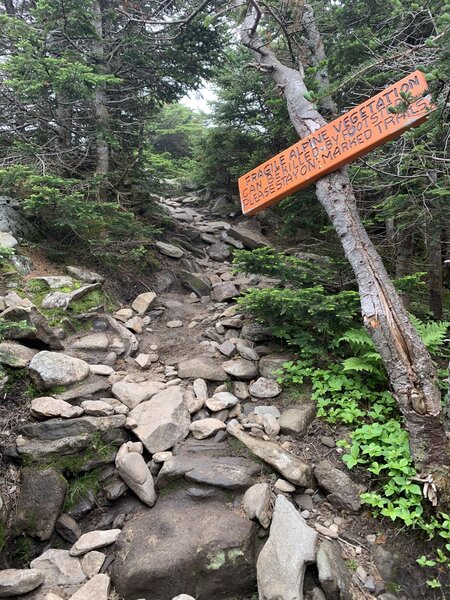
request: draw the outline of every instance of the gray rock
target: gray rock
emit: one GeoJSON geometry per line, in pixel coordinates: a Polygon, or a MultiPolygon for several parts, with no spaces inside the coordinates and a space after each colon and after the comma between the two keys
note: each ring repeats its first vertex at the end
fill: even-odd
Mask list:
{"type": "Polygon", "coordinates": [[[226,340],[216,348],[222,353],[222,354],[229,358],[233,357],[237,352],[237,350],[236,345],[229,341],[230,340],[226,340]]]}
{"type": "Polygon", "coordinates": [[[110,530],[101,530],[93,531],[83,534],[74,544],[69,551],[71,556],[81,556],[93,550],[110,545],[116,542],[121,532],[121,529],[112,529],[110,530]]]}
{"type": "Polygon", "coordinates": [[[182,594],[173,598],[172,600],[195,600],[193,597],[186,594],[182,594]]]}
{"type": "Polygon", "coordinates": [[[0,231],[0,246],[2,247],[9,248],[13,248],[18,245],[18,241],[14,236],[7,232],[0,231]]]}
{"type": "Polygon", "coordinates": [[[81,566],[83,571],[89,580],[99,573],[103,565],[106,558],[106,554],[94,550],[84,555],[81,560],[81,566]]]}
{"type": "Polygon", "coordinates": [[[193,382],[193,388],[195,396],[199,399],[205,401],[208,399],[208,390],[207,385],[204,379],[198,378],[193,382]]]}
{"type": "Polygon", "coordinates": [[[21,481],[20,492],[17,503],[13,526],[16,532],[23,533],[44,540],[50,539],[63,505],[68,483],[57,470],[51,467],[43,469],[37,469],[30,467],[24,467],[21,471],[21,481]]]}
{"type": "Polygon", "coordinates": [[[270,504],[271,496],[270,485],[266,483],[258,483],[248,488],[244,495],[243,502],[243,509],[249,519],[257,519],[263,528],[267,529],[269,527],[271,518],[270,511],[270,504]]]}
{"type": "Polygon", "coordinates": [[[65,309],[73,302],[81,298],[90,292],[100,287],[100,283],[95,283],[83,286],[70,292],[64,292],[54,291],[47,295],[42,301],[41,305],[43,309],[47,309],[60,308],[65,309]]]}
{"type": "Polygon", "coordinates": [[[154,353],[150,354],[148,354],[140,353],[135,359],[136,363],[138,364],[141,369],[145,370],[150,368],[152,363],[154,363],[158,361],[158,355],[154,353]]]}
{"type": "Polygon", "coordinates": [[[110,578],[105,573],[96,575],[81,587],[75,594],[71,596],[70,600],[108,600],[110,587],[110,578]]]}
{"type": "Polygon", "coordinates": [[[280,426],[277,419],[271,414],[265,414],[260,417],[261,421],[261,425],[263,426],[266,433],[269,437],[277,437],[280,432],[280,426]]]}
{"type": "Polygon", "coordinates": [[[113,407],[109,403],[99,400],[87,400],[81,403],[81,407],[84,411],[86,415],[95,416],[106,416],[113,415],[115,411],[113,407]]]}
{"type": "Polygon", "coordinates": [[[90,372],[95,375],[108,376],[112,375],[114,373],[114,369],[111,366],[103,364],[96,364],[94,365],[90,364],[90,372]]]}
{"type": "Polygon", "coordinates": [[[271,245],[270,241],[262,234],[258,231],[247,226],[243,223],[231,227],[228,231],[229,236],[242,242],[245,248],[252,249],[260,248],[265,247],[270,247],[271,245]]]}
{"type": "Polygon", "coordinates": [[[156,394],[152,399],[141,403],[128,414],[139,424],[134,430],[135,435],[139,438],[151,454],[169,449],[189,435],[190,416],[185,404],[181,388],[174,386],[156,394]]]}
{"type": "Polygon", "coordinates": [[[54,350],[62,350],[64,346],[50,326],[45,316],[33,307],[25,307],[17,306],[15,307],[9,307],[0,314],[0,317],[5,321],[14,323],[15,322],[25,321],[28,326],[27,328],[11,326],[8,330],[6,337],[17,340],[26,340],[39,341],[54,350]]]}
{"type": "Polygon", "coordinates": [[[0,598],[8,598],[15,597],[33,590],[42,584],[45,575],[41,572],[33,569],[6,569],[0,571],[0,598]]]}
{"type": "Polygon", "coordinates": [[[345,509],[353,512],[357,512],[361,509],[360,494],[366,490],[364,486],[354,483],[350,477],[344,472],[336,468],[330,461],[325,460],[316,465],[314,472],[319,484],[328,494],[327,499],[331,503],[340,509],[345,509]]]}
{"type": "Polygon", "coordinates": [[[182,285],[189,290],[195,293],[199,297],[208,296],[211,291],[211,287],[209,283],[206,278],[199,274],[189,272],[189,271],[182,270],[178,272],[178,276],[182,285]]]}
{"type": "Polygon", "coordinates": [[[30,374],[40,389],[47,389],[56,386],[65,386],[80,382],[88,376],[90,371],[88,363],[82,360],[69,356],[65,354],[46,351],[41,351],[33,357],[29,365],[30,374]]]}
{"type": "Polygon", "coordinates": [[[277,397],[281,393],[282,389],[281,387],[275,380],[261,377],[249,386],[249,391],[251,395],[261,399],[277,397]]]}
{"type": "Polygon", "coordinates": [[[322,541],[317,554],[317,566],[320,584],[326,596],[327,600],[350,600],[354,597],[351,591],[351,575],[347,569],[339,548],[336,544],[329,541],[322,541]]]}
{"type": "Polygon", "coordinates": [[[179,491],[161,498],[152,510],[140,514],[126,524],[117,544],[116,558],[113,564],[112,577],[114,585],[119,594],[132,598],[146,598],[150,589],[152,600],[166,600],[184,592],[194,596],[198,600],[224,600],[233,597],[243,597],[253,592],[255,577],[254,567],[253,526],[249,520],[228,509],[222,501],[206,497],[200,502],[179,491]]]}
{"type": "Polygon", "coordinates": [[[222,367],[226,373],[236,378],[246,380],[250,380],[258,376],[258,366],[254,362],[250,361],[240,358],[234,360],[223,362],[222,367]]]}
{"type": "Polygon", "coordinates": [[[141,443],[128,442],[122,445],[117,454],[115,463],[118,473],[125,482],[145,504],[151,507],[156,503],[156,496],[152,474],[148,468],[142,455],[143,449],[141,443]]]}
{"type": "Polygon", "coordinates": [[[54,417],[69,418],[78,417],[84,413],[83,408],[77,406],[73,406],[67,402],[51,397],[41,397],[32,399],[30,411],[32,416],[39,418],[56,418],[54,417]]]}
{"type": "Polygon", "coordinates": [[[74,283],[73,278],[69,276],[42,276],[34,278],[35,281],[39,281],[43,282],[51,289],[57,289],[65,287],[72,287],[74,283]]]}
{"type": "Polygon", "coordinates": [[[227,300],[230,300],[240,295],[238,288],[231,282],[225,282],[214,286],[214,287],[211,293],[211,297],[214,301],[219,302],[223,302],[227,300]]]}
{"type": "Polygon", "coordinates": [[[155,244],[160,252],[165,255],[174,258],[179,259],[183,257],[184,253],[182,249],[172,244],[156,241],[155,244]]]}
{"type": "Polygon", "coordinates": [[[141,316],[145,314],[153,304],[157,297],[154,292],[146,292],[137,296],[130,307],[135,311],[141,316]]]}
{"type": "Polygon", "coordinates": [[[268,354],[260,359],[259,367],[261,375],[266,378],[275,379],[279,376],[274,372],[281,370],[284,363],[290,361],[295,360],[295,355],[291,354],[268,354]]]}
{"type": "Polygon", "coordinates": [[[207,250],[208,255],[215,261],[222,262],[228,259],[231,255],[230,249],[229,249],[228,245],[223,242],[217,242],[210,246],[207,250]]]}
{"type": "Polygon", "coordinates": [[[252,348],[248,346],[243,344],[242,342],[238,340],[237,345],[237,349],[241,357],[247,360],[258,361],[260,357],[259,356],[257,352],[252,348]]]}
{"type": "Polygon", "coordinates": [[[317,533],[307,525],[305,521],[292,505],[284,496],[280,495],[276,499],[269,538],[259,555],[257,563],[257,573],[259,597],[264,600],[303,600],[303,584],[306,566],[314,562],[316,558],[317,548],[317,533]]]}
{"type": "Polygon", "coordinates": [[[217,392],[210,398],[206,400],[206,406],[210,411],[215,412],[230,408],[236,405],[240,401],[237,397],[232,394],[228,392],[217,392]]]}
{"type": "Polygon", "coordinates": [[[49,549],[30,563],[30,567],[44,573],[44,587],[48,588],[54,586],[77,585],[86,581],[86,576],[81,567],[80,559],[70,556],[69,551],[58,549],[49,549]]]}
{"type": "Polygon", "coordinates": [[[268,328],[256,323],[245,323],[242,329],[242,337],[249,340],[253,342],[264,342],[273,340],[273,336],[268,328]]]}
{"type": "Polygon", "coordinates": [[[243,431],[243,430],[237,421],[233,420],[227,424],[227,432],[240,441],[254,454],[259,458],[266,462],[293,484],[307,488],[314,488],[315,482],[312,468],[294,455],[288,452],[282,448],[275,442],[258,439],[243,431]]]}
{"type": "Polygon", "coordinates": [[[238,381],[234,381],[233,384],[233,393],[240,399],[244,400],[248,398],[249,398],[248,384],[244,382],[238,381]]]}
{"type": "Polygon", "coordinates": [[[105,280],[103,276],[95,272],[89,270],[83,267],[70,266],[66,266],[66,270],[77,279],[84,282],[89,283],[94,283],[98,282],[101,283],[105,280]]]}
{"type": "Polygon", "coordinates": [[[138,316],[135,316],[125,322],[124,326],[128,329],[138,334],[142,334],[144,329],[144,322],[142,318],[138,316]]]}
{"type": "Polygon", "coordinates": [[[258,416],[263,416],[261,415],[269,414],[273,416],[278,419],[280,417],[280,413],[278,409],[274,406],[266,406],[262,405],[260,406],[255,406],[253,410],[254,414],[258,416]]]}
{"type": "Polygon", "coordinates": [[[194,422],[189,426],[189,430],[190,430],[194,438],[200,440],[205,439],[214,435],[219,431],[226,429],[226,425],[220,420],[216,418],[207,418],[205,419],[201,419],[194,422]]]}
{"type": "Polygon", "coordinates": [[[274,487],[274,489],[279,492],[287,493],[291,493],[295,491],[295,486],[289,482],[285,480],[281,479],[279,479],[275,482],[274,487]]]}
{"type": "Polygon", "coordinates": [[[117,399],[131,409],[133,409],[141,403],[148,400],[164,389],[165,385],[163,383],[156,381],[147,381],[140,383],[123,381],[115,383],[112,387],[112,393],[117,399]]]}
{"type": "Polygon", "coordinates": [[[130,308],[122,308],[117,311],[112,315],[115,319],[124,323],[126,322],[133,317],[134,313],[134,311],[130,308]]]}
{"type": "Polygon", "coordinates": [[[56,532],[65,540],[73,544],[78,540],[81,535],[81,530],[75,520],[69,515],[64,513],[61,514],[56,523],[55,528],[56,532]]]}
{"type": "Polygon", "coordinates": [[[308,403],[297,408],[294,408],[283,411],[279,419],[279,424],[282,432],[285,433],[301,435],[305,435],[308,428],[315,419],[316,409],[314,403],[308,403]]]}
{"type": "Polygon", "coordinates": [[[108,349],[109,345],[109,338],[104,332],[100,332],[81,337],[72,343],[72,349],[78,349],[94,351],[104,351],[108,349]]]}
{"type": "Polygon", "coordinates": [[[194,379],[201,378],[210,381],[226,381],[228,377],[220,364],[213,359],[205,356],[199,356],[179,363],[178,368],[178,374],[180,378],[185,379],[190,378],[194,379]]]}
{"type": "Polygon", "coordinates": [[[27,367],[33,358],[38,352],[38,350],[32,349],[15,342],[9,342],[5,341],[0,343],[0,364],[2,364],[16,368],[27,367]]]}

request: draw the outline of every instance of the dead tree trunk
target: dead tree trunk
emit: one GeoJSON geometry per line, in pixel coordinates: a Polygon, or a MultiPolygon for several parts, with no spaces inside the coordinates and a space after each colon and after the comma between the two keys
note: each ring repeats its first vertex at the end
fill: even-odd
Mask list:
{"type": "MultiPolygon", "coordinates": [[[[109,116],[107,105],[107,98],[104,85],[97,87],[94,93],[94,106],[96,121],[96,148],[97,160],[95,174],[106,176],[109,172],[109,145],[107,139],[107,135],[109,116]]],[[[96,34],[96,39],[93,48],[93,52],[102,73],[105,73],[105,56],[103,34],[102,8],[99,1],[93,3],[93,24],[96,34]]]]}
{"type": "MultiPolygon", "coordinates": [[[[405,421],[410,437],[411,453],[418,469],[426,469],[449,464],[448,443],[443,426],[441,406],[441,395],[438,387],[436,372],[429,354],[409,320],[407,313],[392,283],[380,257],[363,226],[356,208],[355,198],[347,171],[345,167],[322,178],[316,184],[317,197],[331,220],[356,277],[360,295],[363,320],[385,365],[392,388],[405,421]]],[[[256,35],[261,13],[256,0],[251,0],[241,28],[241,42],[253,52],[262,70],[267,72],[284,93],[291,121],[301,138],[321,128],[326,122],[315,106],[304,97],[306,90],[302,64],[297,71],[281,63],[273,51],[256,35]]]]}

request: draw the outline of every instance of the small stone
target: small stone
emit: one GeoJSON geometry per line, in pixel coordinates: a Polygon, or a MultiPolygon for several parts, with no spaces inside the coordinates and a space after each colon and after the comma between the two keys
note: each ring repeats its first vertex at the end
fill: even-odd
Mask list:
{"type": "Polygon", "coordinates": [[[258,361],[260,357],[259,356],[257,352],[251,347],[244,345],[243,341],[242,340],[238,340],[237,345],[236,343],[237,349],[242,358],[249,360],[258,361]]]}
{"type": "Polygon", "coordinates": [[[266,433],[269,437],[275,437],[279,434],[280,430],[280,426],[277,420],[273,415],[269,414],[265,414],[261,417],[261,423],[263,426],[266,433]]]}
{"type": "Polygon", "coordinates": [[[159,358],[157,354],[151,353],[153,354],[148,354],[140,353],[135,359],[135,361],[141,369],[146,370],[150,368],[152,363],[157,362],[159,358]]]}
{"type": "Polygon", "coordinates": [[[208,398],[208,390],[207,385],[204,379],[198,378],[193,382],[193,390],[196,397],[197,398],[201,400],[206,401],[208,398]]]}
{"type": "Polygon", "coordinates": [[[280,411],[274,406],[267,406],[261,405],[259,406],[255,406],[253,410],[254,414],[260,416],[267,414],[269,414],[273,416],[278,419],[280,416],[280,411]]]}
{"type": "Polygon", "coordinates": [[[164,462],[173,456],[173,453],[169,451],[164,451],[160,452],[157,452],[152,455],[152,460],[156,463],[162,463],[164,462]]]}
{"type": "Polygon", "coordinates": [[[228,374],[239,379],[249,380],[252,379],[258,375],[258,366],[253,362],[241,358],[233,360],[224,362],[222,365],[223,370],[228,374]]]}
{"type": "Polygon", "coordinates": [[[337,533],[326,527],[318,523],[315,523],[315,527],[318,532],[330,538],[338,538],[338,533],[337,533]]]}
{"type": "Polygon", "coordinates": [[[213,301],[219,302],[223,302],[227,300],[230,300],[240,295],[237,287],[231,282],[225,282],[214,286],[211,296],[213,301]]]}
{"type": "Polygon", "coordinates": [[[183,257],[184,253],[182,249],[172,244],[166,243],[160,241],[156,241],[155,244],[160,252],[165,255],[174,258],[179,259],[183,257]]]}
{"type": "Polygon", "coordinates": [[[104,351],[108,349],[110,342],[108,337],[104,332],[100,332],[89,335],[86,335],[73,342],[71,347],[74,349],[86,350],[95,351],[104,351]]]}
{"type": "Polygon", "coordinates": [[[281,387],[275,380],[261,377],[249,386],[249,390],[250,394],[255,397],[263,399],[268,398],[272,398],[277,396],[281,393],[282,389],[281,387]]]}
{"type": "Polygon", "coordinates": [[[194,438],[200,440],[210,437],[218,432],[218,431],[226,429],[226,425],[221,420],[214,418],[208,418],[204,419],[198,420],[190,424],[189,430],[191,431],[194,438]]]}
{"type": "Polygon", "coordinates": [[[371,544],[375,544],[376,542],[377,537],[376,534],[368,534],[366,537],[367,542],[371,544]]]}
{"type": "Polygon", "coordinates": [[[137,296],[133,302],[131,306],[133,310],[137,312],[141,316],[147,312],[154,302],[157,296],[154,292],[146,292],[137,296]]]}
{"type": "Polygon", "coordinates": [[[206,407],[213,412],[216,412],[233,407],[239,402],[238,398],[232,394],[228,392],[219,392],[214,394],[212,398],[206,400],[206,407]]]}
{"type": "Polygon", "coordinates": [[[183,379],[194,378],[192,379],[201,378],[210,381],[225,381],[228,379],[227,375],[220,364],[210,358],[203,356],[192,358],[178,364],[178,371],[179,376],[183,379]]]}
{"type": "Polygon", "coordinates": [[[116,542],[121,532],[120,528],[110,530],[101,530],[93,531],[83,534],[75,543],[70,550],[70,556],[81,556],[93,550],[110,545],[116,542]]]}
{"type": "Polygon", "coordinates": [[[130,330],[138,334],[142,334],[144,327],[143,319],[139,316],[135,316],[124,323],[125,327],[130,330]]]}
{"type": "Polygon", "coordinates": [[[116,456],[115,464],[119,474],[125,482],[144,503],[151,507],[156,503],[156,495],[152,475],[146,464],[142,455],[143,451],[142,443],[137,443],[130,442],[122,444],[116,456]]]}
{"type": "Polygon", "coordinates": [[[270,524],[270,500],[271,496],[269,483],[258,483],[249,488],[244,495],[243,502],[243,509],[249,519],[253,519],[256,518],[260,523],[263,528],[267,529],[270,524]]]}
{"type": "Polygon", "coordinates": [[[96,575],[80,588],[75,594],[71,596],[70,600],[108,600],[108,595],[110,587],[110,578],[105,573],[96,575]]]}
{"type": "Polygon", "coordinates": [[[101,401],[93,400],[88,400],[81,403],[81,407],[84,411],[86,415],[97,416],[108,416],[114,414],[115,412],[114,408],[109,404],[105,402],[101,401]]]}
{"type": "Polygon", "coordinates": [[[8,248],[13,248],[18,245],[18,241],[13,235],[8,232],[6,232],[0,231],[0,246],[8,248]]]}
{"type": "Polygon", "coordinates": [[[279,419],[280,428],[283,433],[302,435],[306,434],[306,432],[309,426],[313,421],[315,417],[315,406],[309,403],[298,408],[294,408],[283,411],[279,419]]]}
{"type": "Polygon", "coordinates": [[[173,598],[172,600],[196,600],[191,596],[186,594],[182,594],[173,598]]]}
{"type": "Polygon", "coordinates": [[[239,381],[235,381],[234,383],[233,381],[233,392],[238,398],[243,400],[248,399],[250,395],[248,390],[248,386],[249,385],[244,382],[239,381]]]}
{"type": "Polygon", "coordinates": [[[279,479],[275,482],[274,486],[275,490],[281,492],[287,493],[291,493],[295,491],[295,486],[289,482],[283,479],[279,479]]]}
{"type": "Polygon", "coordinates": [[[76,542],[82,534],[81,530],[75,520],[69,515],[62,513],[58,519],[55,526],[56,532],[64,539],[72,544],[76,542]]]}
{"type": "Polygon", "coordinates": [[[233,344],[230,340],[226,340],[216,348],[222,353],[222,354],[229,358],[233,357],[237,352],[237,349],[235,344],[233,344]]]}
{"type": "Polygon", "coordinates": [[[133,317],[134,313],[132,309],[128,308],[124,308],[115,312],[113,315],[114,318],[124,323],[126,322],[133,317]]]}
{"type": "Polygon", "coordinates": [[[105,376],[109,376],[113,374],[114,370],[111,366],[99,364],[97,365],[90,365],[90,369],[91,373],[98,375],[105,376]]]}
{"type": "Polygon", "coordinates": [[[174,320],[166,323],[166,326],[169,328],[178,328],[183,327],[183,322],[180,320],[174,320]]]}
{"type": "Polygon", "coordinates": [[[301,511],[301,513],[302,517],[306,519],[310,518],[311,514],[310,511],[306,510],[305,510],[301,511]]]}
{"type": "Polygon", "coordinates": [[[94,550],[84,555],[81,560],[81,567],[88,579],[90,579],[99,573],[102,566],[105,560],[106,556],[104,553],[100,552],[94,550]]]}

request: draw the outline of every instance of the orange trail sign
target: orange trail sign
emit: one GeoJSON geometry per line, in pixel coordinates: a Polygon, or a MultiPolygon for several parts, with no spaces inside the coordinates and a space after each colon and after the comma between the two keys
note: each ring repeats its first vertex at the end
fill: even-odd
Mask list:
{"type": "Polygon", "coordinates": [[[239,188],[243,214],[252,215],[268,207],[278,201],[304,187],[386,142],[397,137],[410,127],[420,125],[434,108],[430,95],[424,96],[428,89],[424,74],[420,71],[415,71],[370,99],[352,109],[239,178],[239,188]],[[406,110],[395,114],[389,113],[389,106],[394,107],[402,102],[401,92],[411,94],[413,100],[406,110]]]}

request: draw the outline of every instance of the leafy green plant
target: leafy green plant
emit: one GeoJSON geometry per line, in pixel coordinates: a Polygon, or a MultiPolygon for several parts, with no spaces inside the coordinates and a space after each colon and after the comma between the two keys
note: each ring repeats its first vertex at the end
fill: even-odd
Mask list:
{"type": "Polygon", "coordinates": [[[64,510],[69,510],[75,506],[77,502],[84,498],[89,494],[96,496],[100,488],[100,469],[96,469],[92,471],[76,477],[69,482],[64,504],[64,510]]]}
{"type": "Polygon", "coordinates": [[[4,261],[8,260],[9,259],[16,254],[14,248],[2,246],[0,244],[0,264],[4,261]]]}

